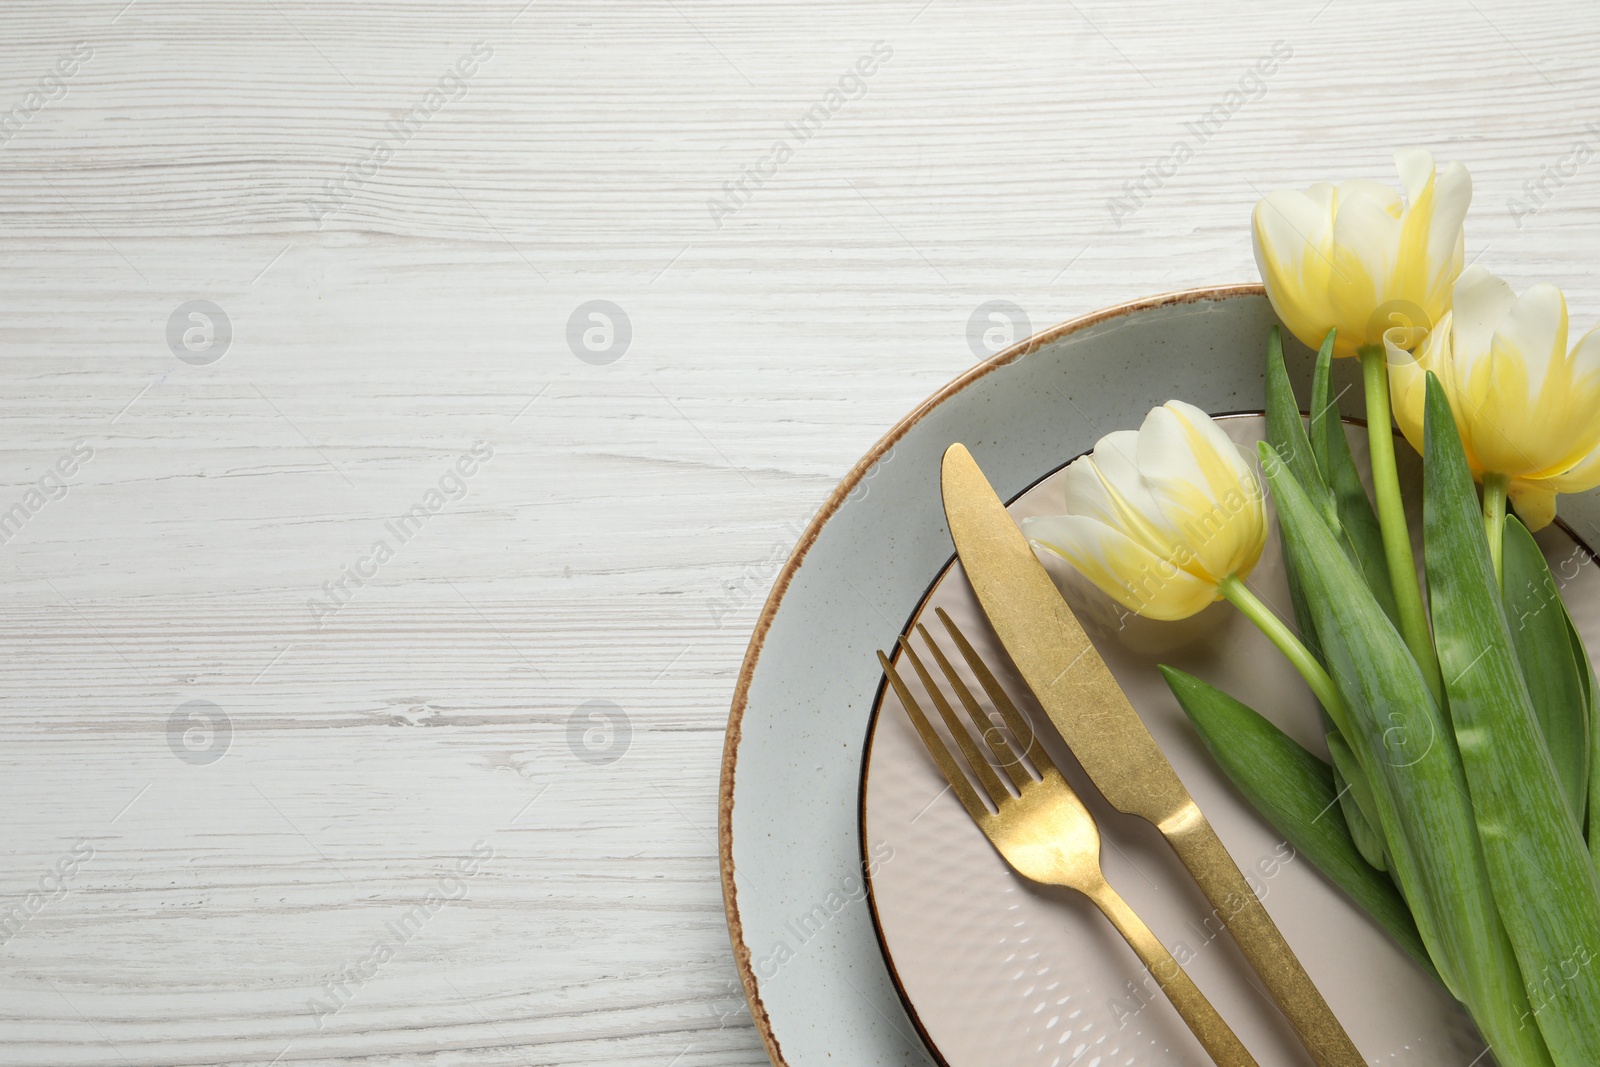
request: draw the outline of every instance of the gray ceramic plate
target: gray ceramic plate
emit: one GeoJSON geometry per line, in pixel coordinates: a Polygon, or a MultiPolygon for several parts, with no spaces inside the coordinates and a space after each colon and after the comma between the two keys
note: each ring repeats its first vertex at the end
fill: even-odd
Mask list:
{"type": "MultiPolygon", "coordinates": [[[[966,441],[1003,498],[1011,500],[1113,429],[1137,426],[1147,409],[1176,395],[1218,414],[1259,410],[1263,404],[1261,363],[1265,333],[1276,320],[1258,285],[1174,293],[1094,313],[1031,338],[956,380],[896,426],[833,492],[783,569],[760,618],[738,680],[727,736],[721,787],[720,848],[724,894],[734,955],[756,1023],[774,1062],[794,1067],[929,1063],[932,1057],[900,998],[877,938],[867,901],[865,855],[879,876],[911,870],[911,854],[888,838],[862,840],[860,787],[869,729],[882,680],[871,650],[889,647],[922,604],[953,555],[937,492],[939,459],[950,441],[966,441]]],[[[1562,514],[1580,530],[1595,530],[1600,508],[1591,496],[1562,499],[1562,514]]],[[[1134,1066],[1190,1059],[1163,1029],[1134,1066]]],[[[1295,345],[1289,360],[1304,396],[1311,356],[1295,345]]],[[[1060,959],[1066,977],[1092,984],[1107,976],[1060,959]]],[[[967,1026],[983,1028],[998,1021],[968,1016],[967,1026]]],[[[1210,812],[1223,833],[1223,812],[1210,812]]]]}

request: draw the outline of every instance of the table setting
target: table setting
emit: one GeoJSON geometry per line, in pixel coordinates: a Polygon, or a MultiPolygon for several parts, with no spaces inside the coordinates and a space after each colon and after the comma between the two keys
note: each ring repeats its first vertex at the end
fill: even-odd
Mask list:
{"type": "Polygon", "coordinates": [[[781,573],[751,641],[730,721],[721,803],[723,879],[737,964],[774,1062],[818,1039],[879,1054],[913,1031],[939,1064],[1210,1063],[1584,1064],[1597,1054],[1591,945],[1600,945],[1600,885],[1588,838],[1597,700],[1589,648],[1600,620],[1600,588],[1586,580],[1600,471],[1600,332],[1570,328],[1561,290],[1544,282],[1521,293],[1463,254],[1472,180],[1465,166],[1410,147],[1395,153],[1400,190],[1363,177],[1266,195],[1248,224],[1263,284],[1174,293],[1089,315],[1025,340],[946,387],[889,433],[834,493],[781,573]],[[819,887],[842,867],[856,872],[902,1013],[847,1030],[819,1026],[829,968],[844,978],[874,946],[845,945],[840,890],[819,887]],[[860,749],[858,841],[815,839],[787,805],[818,743],[860,749]],[[871,708],[865,741],[827,733],[830,699],[871,708]],[[853,609],[858,601],[908,605],[898,634],[853,609]],[[827,953],[801,968],[793,945],[832,935],[827,953]],[[774,928],[774,902],[820,899],[774,928]],[[862,662],[861,642],[876,631],[876,661],[862,662]]]}

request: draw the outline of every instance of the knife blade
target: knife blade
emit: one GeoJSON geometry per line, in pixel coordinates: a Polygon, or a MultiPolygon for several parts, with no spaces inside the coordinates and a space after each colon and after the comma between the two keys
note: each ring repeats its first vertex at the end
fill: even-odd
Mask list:
{"type": "Polygon", "coordinates": [[[958,442],[946,449],[940,478],[946,517],[958,555],[985,615],[1019,672],[1096,787],[1114,808],[1152,822],[1179,856],[1319,1067],[1364,1067],[1365,1062],[1168,761],[966,447],[958,442]]]}

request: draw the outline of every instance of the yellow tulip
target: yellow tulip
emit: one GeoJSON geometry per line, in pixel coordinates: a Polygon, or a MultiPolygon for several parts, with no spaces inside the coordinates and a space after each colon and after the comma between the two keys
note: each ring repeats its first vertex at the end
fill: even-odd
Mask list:
{"type": "Polygon", "coordinates": [[[1223,596],[1222,587],[1231,579],[1243,579],[1259,560],[1268,533],[1264,496],[1253,469],[1223,430],[1203,410],[1175,399],[1149,413],[1138,431],[1118,431],[1101,438],[1092,453],[1071,463],[1062,477],[1067,514],[1024,519],[1022,529],[1035,545],[1064,558],[1112,598],[1141,615],[1166,621],[1191,616],[1223,596]]]}
{"type": "Polygon", "coordinates": [[[1463,272],[1454,287],[1453,306],[1412,355],[1393,343],[1388,346],[1390,386],[1396,420],[1409,441],[1421,450],[1426,371],[1434,372],[1446,393],[1472,470],[1479,480],[1498,475],[1528,528],[1540,529],[1554,519],[1556,494],[1585,491],[1600,484],[1600,326],[1587,332],[1568,350],[1568,312],[1562,291],[1549,284],[1534,285],[1518,297],[1506,282],[1476,265],[1463,272]]]}
{"type": "Polygon", "coordinates": [[[1471,179],[1462,163],[1452,162],[1436,173],[1433,157],[1425,149],[1408,148],[1394,155],[1405,197],[1391,187],[1365,179],[1313,185],[1308,192],[1281,190],[1270,193],[1255,207],[1252,226],[1256,262],[1274,310],[1295,336],[1311,348],[1319,347],[1330,328],[1337,328],[1334,356],[1354,356],[1362,346],[1382,345],[1384,332],[1394,326],[1428,328],[1448,310],[1451,288],[1464,262],[1463,222],[1471,197],[1471,179]]]}

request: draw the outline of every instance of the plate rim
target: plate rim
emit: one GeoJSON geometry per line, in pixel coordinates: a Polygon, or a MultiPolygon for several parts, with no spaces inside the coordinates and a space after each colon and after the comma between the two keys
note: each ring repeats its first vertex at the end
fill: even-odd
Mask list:
{"type": "Polygon", "coordinates": [[[1153,308],[1248,296],[1266,296],[1265,286],[1258,282],[1214,285],[1171,291],[1119,303],[1080,315],[1034,334],[970,368],[940,388],[892,426],[850,470],[815,513],[778,574],[758,616],[738,674],[724,740],[718,795],[718,857],[726,920],[737,973],[765,1051],[775,1067],[789,1067],[764,1002],[743,934],[733,862],[732,818],[735,799],[737,759],[750,686],[770,629],[794,576],[824,528],[867,473],[910,430],[936,408],[987,375],[1059,339],[1102,322],[1153,308]]]}

